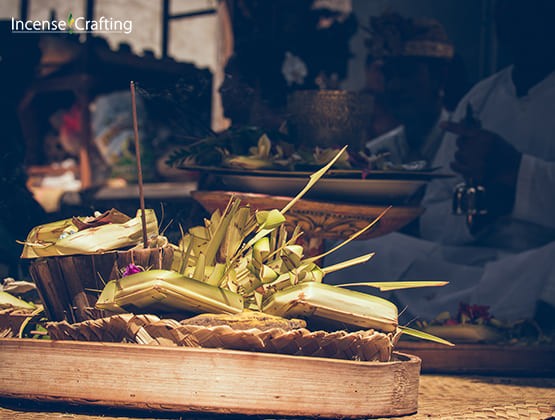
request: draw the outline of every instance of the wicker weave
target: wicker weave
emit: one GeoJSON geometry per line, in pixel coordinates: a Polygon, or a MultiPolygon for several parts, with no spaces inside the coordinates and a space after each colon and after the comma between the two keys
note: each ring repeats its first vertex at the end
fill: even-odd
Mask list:
{"type": "Polygon", "coordinates": [[[237,330],[227,325],[220,325],[212,327],[197,325],[187,325],[187,321],[161,320],[157,316],[124,314],[73,324],[65,322],[48,323],[47,328],[50,336],[54,339],[63,340],[97,341],[118,342],[125,341],[152,345],[218,348],[296,355],[324,357],[366,361],[390,361],[393,345],[397,338],[396,334],[386,334],[372,330],[352,332],[340,331],[332,333],[321,331],[312,332],[304,328],[288,330],[281,328],[274,328],[264,331],[257,328],[237,330]]]}
{"type": "Polygon", "coordinates": [[[419,399],[419,418],[426,416],[431,418],[446,419],[546,419],[555,414],[555,378],[507,378],[485,377],[462,377],[422,376],[419,399]]]}

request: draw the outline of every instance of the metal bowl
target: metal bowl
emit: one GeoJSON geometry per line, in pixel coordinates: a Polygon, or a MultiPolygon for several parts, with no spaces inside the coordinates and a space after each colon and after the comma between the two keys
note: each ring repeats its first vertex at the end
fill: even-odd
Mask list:
{"type": "Polygon", "coordinates": [[[296,138],[299,144],[324,147],[349,145],[357,150],[362,148],[367,136],[369,122],[374,107],[373,97],[368,94],[336,90],[304,90],[294,92],[289,96],[287,108],[289,116],[288,120],[291,134],[296,138]]]}

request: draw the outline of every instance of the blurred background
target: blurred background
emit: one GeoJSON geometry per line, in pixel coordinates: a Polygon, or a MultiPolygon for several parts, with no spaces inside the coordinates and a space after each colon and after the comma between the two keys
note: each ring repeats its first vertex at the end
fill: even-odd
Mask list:
{"type": "Polygon", "coordinates": [[[297,89],[338,89],[357,92],[367,90],[368,25],[371,17],[394,11],[406,17],[427,17],[440,22],[454,47],[454,84],[446,88],[445,106],[453,108],[470,86],[505,65],[504,53],[497,48],[493,24],[493,0],[318,0],[314,1],[200,0],[7,0],[0,3],[2,110],[4,133],[2,143],[2,218],[11,260],[18,254],[11,244],[24,238],[29,229],[43,221],[115,207],[133,214],[137,206],[136,173],[130,109],[129,82],[134,79],[138,85],[138,114],[147,202],[178,231],[177,224],[187,225],[204,214],[190,198],[190,192],[197,188],[197,174],[170,168],[166,162],[174,148],[227,129],[233,121],[256,125],[273,124],[270,112],[283,108],[286,95],[297,89]],[[130,33],[111,31],[83,33],[12,33],[12,20],[66,20],[70,15],[91,20],[105,18],[133,21],[130,33]],[[243,116],[239,110],[252,91],[255,115],[243,116]],[[221,93],[230,92],[226,113],[221,93]],[[289,78],[283,76],[286,68],[291,69],[289,78]]]}

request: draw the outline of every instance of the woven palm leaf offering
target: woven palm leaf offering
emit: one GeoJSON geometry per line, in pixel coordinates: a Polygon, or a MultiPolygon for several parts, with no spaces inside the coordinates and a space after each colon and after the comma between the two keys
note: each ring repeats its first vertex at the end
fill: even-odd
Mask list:
{"type": "Polygon", "coordinates": [[[31,260],[30,273],[37,287],[49,319],[57,321],[66,320],[74,322],[101,317],[103,313],[94,308],[96,301],[105,284],[105,280],[116,277],[120,271],[130,264],[147,268],[170,268],[173,258],[173,250],[165,237],[159,235],[158,221],[153,210],[146,209],[144,215],[147,244],[143,243],[143,233],[141,211],[133,218],[113,209],[87,217],[76,217],[38,226],[32,229],[25,242],[21,258],[31,260]]]}
{"type": "Polygon", "coordinates": [[[24,337],[29,329],[35,329],[27,327],[35,327],[42,316],[43,310],[43,306],[32,302],[28,302],[7,292],[0,290],[0,338],[5,338],[16,337],[20,338],[24,337]]]}
{"type": "MultiPolygon", "coordinates": [[[[110,337],[124,337],[125,341],[161,345],[220,347],[240,350],[319,355],[359,360],[390,360],[392,349],[402,332],[449,344],[448,342],[398,325],[397,307],[386,299],[321,283],[327,273],[367,261],[375,254],[372,253],[329,267],[320,267],[316,261],[361,235],[379,220],[379,217],[327,253],[310,258],[304,256],[303,246],[299,243],[302,233],[298,227],[289,233],[284,225],[286,213],[339,158],[345,149],[338,154],[328,164],[311,176],[307,186],[281,210],[255,211],[233,197],[223,212],[216,210],[203,226],[194,226],[184,233],[174,255],[172,270],[151,270],[118,277],[106,284],[95,306],[116,315],[80,324],[56,323],[49,326],[49,332],[55,339],[78,339],[81,336],[109,339],[110,337]],[[295,317],[335,321],[350,331],[307,331],[305,322],[295,317]],[[168,317],[168,314],[199,313],[203,315],[178,321],[156,317],[168,317]],[[137,318],[129,313],[158,314],[137,318]],[[98,331],[106,330],[107,338],[98,331]]],[[[444,282],[363,283],[366,285],[383,289],[444,285],[444,282]]]]}

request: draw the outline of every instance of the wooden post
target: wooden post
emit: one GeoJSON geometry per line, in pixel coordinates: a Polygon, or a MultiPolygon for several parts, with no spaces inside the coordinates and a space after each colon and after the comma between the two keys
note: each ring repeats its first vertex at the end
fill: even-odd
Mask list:
{"type": "Polygon", "coordinates": [[[89,107],[89,96],[87,92],[87,88],[86,88],[77,92],[79,102],[81,106],[81,130],[82,136],[79,151],[79,158],[80,176],[82,189],[86,189],[92,186],[92,174],[90,149],[91,141],[91,119],[89,107]]]}

